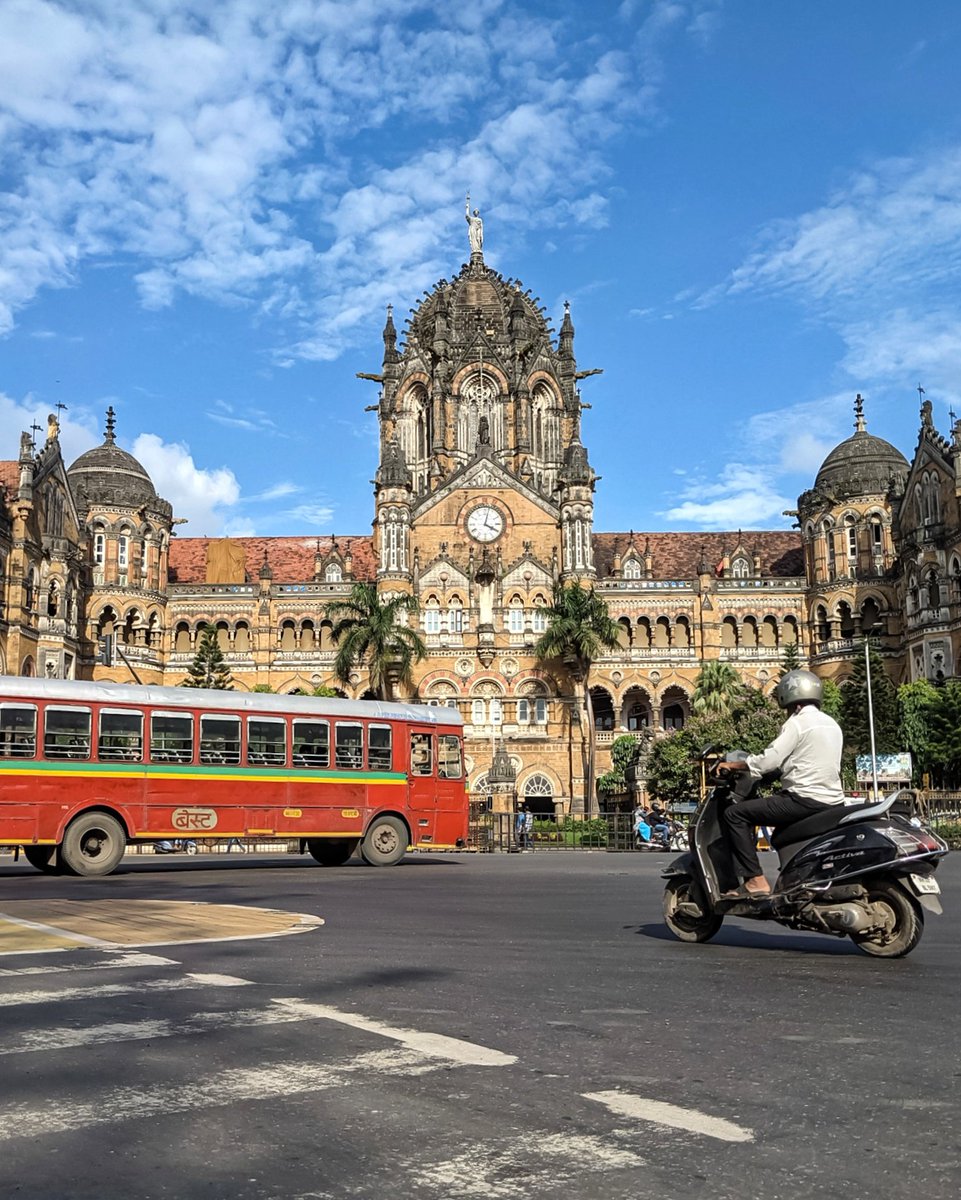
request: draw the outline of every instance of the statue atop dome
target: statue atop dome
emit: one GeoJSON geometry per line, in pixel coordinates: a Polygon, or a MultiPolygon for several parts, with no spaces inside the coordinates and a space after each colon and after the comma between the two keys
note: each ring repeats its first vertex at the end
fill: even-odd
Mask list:
{"type": "Polygon", "coordinates": [[[474,209],[472,215],[470,207],[470,196],[467,192],[465,207],[465,218],[468,224],[468,230],[471,254],[471,258],[482,258],[483,244],[483,222],[478,209],[474,209]]]}

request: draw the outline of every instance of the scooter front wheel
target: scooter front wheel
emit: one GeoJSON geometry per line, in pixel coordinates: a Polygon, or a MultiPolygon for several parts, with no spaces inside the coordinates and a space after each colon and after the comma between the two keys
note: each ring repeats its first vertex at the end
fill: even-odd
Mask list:
{"type": "Polygon", "coordinates": [[[685,877],[673,877],[667,881],[663,901],[663,913],[665,922],[670,930],[680,941],[697,943],[706,942],[715,936],[722,926],[723,916],[704,911],[693,895],[693,880],[685,877]]]}

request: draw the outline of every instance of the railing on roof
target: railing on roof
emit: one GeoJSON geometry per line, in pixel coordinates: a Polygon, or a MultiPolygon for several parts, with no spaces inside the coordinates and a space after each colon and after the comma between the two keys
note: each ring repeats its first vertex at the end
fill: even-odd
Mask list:
{"type": "Polygon", "coordinates": [[[695,586],[692,580],[674,579],[665,580],[649,579],[604,579],[597,582],[598,591],[615,590],[635,590],[658,591],[664,590],[681,591],[693,591],[695,586]]]}
{"type": "Polygon", "coordinates": [[[771,590],[779,589],[786,590],[795,590],[804,589],[806,582],[804,577],[766,577],[764,578],[725,578],[718,581],[718,591],[758,590],[756,589],[771,590]]]}

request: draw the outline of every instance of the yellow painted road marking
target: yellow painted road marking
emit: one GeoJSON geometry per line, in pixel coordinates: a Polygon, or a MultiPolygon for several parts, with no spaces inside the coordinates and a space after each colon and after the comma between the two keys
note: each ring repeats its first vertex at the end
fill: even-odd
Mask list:
{"type": "Polygon", "coordinates": [[[264,938],[304,932],[324,924],[322,919],[313,915],[269,909],[179,901],[127,900],[46,900],[8,901],[0,912],[0,955],[95,947],[101,949],[264,938]]]}

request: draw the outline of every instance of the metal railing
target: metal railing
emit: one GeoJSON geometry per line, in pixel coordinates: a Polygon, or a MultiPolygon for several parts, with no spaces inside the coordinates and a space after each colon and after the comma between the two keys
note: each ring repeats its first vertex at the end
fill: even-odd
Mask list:
{"type": "MultiPolygon", "coordinates": [[[[588,819],[535,817],[529,840],[518,836],[516,828],[516,814],[504,812],[483,812],[472,806],[467,848],[479,852],[548,852],[571,851],[649,852],[651,847],[636,836],[634,817],[628,813],[606,814],[588,819]]],[[[675,818],[686,832],[688,815],[675,814],[675,818]]]]}

